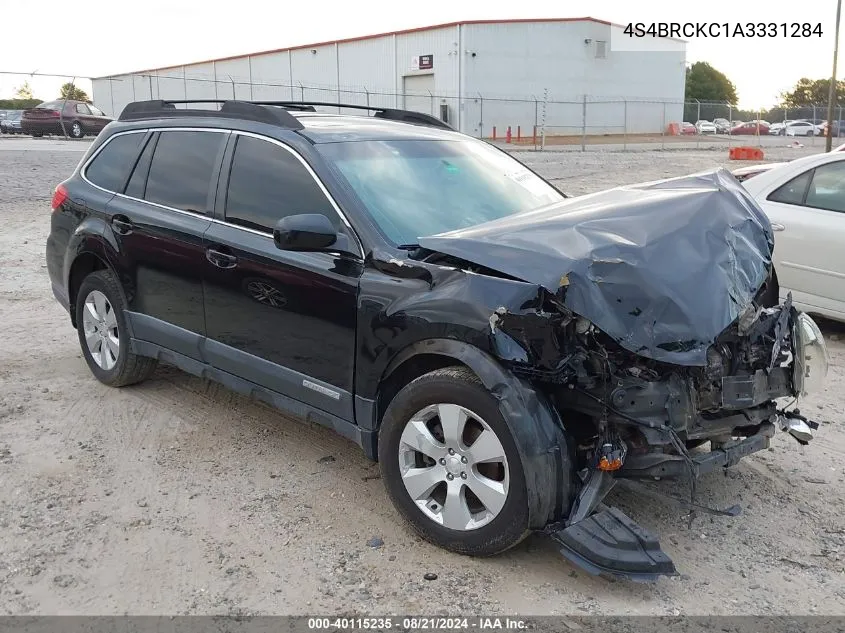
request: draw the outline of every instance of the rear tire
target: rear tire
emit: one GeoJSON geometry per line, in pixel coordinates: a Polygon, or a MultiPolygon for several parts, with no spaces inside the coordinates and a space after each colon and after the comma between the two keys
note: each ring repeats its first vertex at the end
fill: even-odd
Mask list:
{"type": "Polygon", "coordinates": [[[464,367],[449,367],[425,374],[404,387],[389,404],[379,431],[379,460],[383,480],[391,500],[402,515],[418,534],[431,543],[460,554],[476,556],[490,556],[505,551],[522,541],[529,534],[529,513],[526,481],[516,443],[498,407],[498,402],[471,371],[464,367]],[[457,435],[448,433],[449,424],[440,422],[451,410],[470,415],[455,425],[457,435]],[[426,474],[421,486],[411,471],[420,471],[420,479],[426,474]],[[411,489],[418,484],[420,492],[412,497],[411,489]],[[426,411],[431,412],[427,422],[423,422],[426,411]],[[416,451],[417,446],[423,446],[428,452],[416,451]],[[445,526],[447,524],[463,526],[457,529],[445,526]],[[486,441],[477,445],[483,436],[486,441]]]}
{"type": "Polygon", "coordinates": [[[138,383],[148,378],[155,370],[157,363],[155,359],[137,355],[130,351],[130,340],[125,313],[126,306],[116,277],[110,271],[100,270],[90,274],[81,283],[75,304],[77,330],[82,352],[91,371],[99,381],[109,386],[120,387],[138,383]]]}

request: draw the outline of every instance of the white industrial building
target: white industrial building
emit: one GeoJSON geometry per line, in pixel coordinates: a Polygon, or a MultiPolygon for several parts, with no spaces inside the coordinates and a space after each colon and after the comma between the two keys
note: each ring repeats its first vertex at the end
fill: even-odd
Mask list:
{"type": "Polygon", "coordinates": [[[96,106],[116,117],[128,102],[150,99],[205,99],[304,100],[403,108],[429,113],[444,119],[464,133],[490,138],[495,127],[501,137],[510,126],[514,135],[531,136],[536,125],[550,135],[563,135],[659,132],[682,118],[685,81],[685,44],[681,41],[650,38],[633,41],[622,34],[623,27],[592,18],[562,18],[554,19],[461,22],[281,49],[93,79],[93,99],[96,106]]]}

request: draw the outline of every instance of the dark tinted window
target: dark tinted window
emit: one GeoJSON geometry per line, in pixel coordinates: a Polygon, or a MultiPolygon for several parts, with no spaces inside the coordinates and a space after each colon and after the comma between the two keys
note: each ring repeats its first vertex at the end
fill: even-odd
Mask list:
{"type": "Polygon", "coordinates": [[[203,213],[207,212],[208,195],[218,158],[218,154],[226,135],[221,133],[185,131],[166,131],[161,133],[151,163],[144,199],[160,204],[179,209],[203,213]]]}
{"type": "Polygon", "coordinates": [[[139,145],[144,137],[144,133],[131,133],[113,137],[97,155],[85,171],[85,177],[94,184],[113,192],[121,192],[131,169],[132,169],[139,145]]]}
{"type": "Polygon", "coordinates": [[[148,171],[152,154],[155,148],[154,138],[151,138],[144,148],[137,162],[127,185],[125,192],[126,195],[136,198],[143,199],[145,192],[148,171]]]}
{"type": "Polygon", "coordinates": [[[289,215],[322,213],[327,216],[340,228],[339,218],[327,198],[308,171],[292,153],[275,144],[251,137],[240,136],[237,143],[230,174],[226,204],[226,218],[229,222],[258,230],[271,232],[278,220],[289,215]]]}
{"type": "Polygon", "coordinates": [[[768,200],[789,204],[799,205],[803,203],[804,197],[812,172],[808,171],[793,179],[783,185],[768,196],[768,200]]]}

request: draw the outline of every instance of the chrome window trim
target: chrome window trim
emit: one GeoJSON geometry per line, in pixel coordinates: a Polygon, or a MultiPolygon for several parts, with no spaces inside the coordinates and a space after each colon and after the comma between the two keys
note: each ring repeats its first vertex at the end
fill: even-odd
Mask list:
{"type": "Polygon", "coordinates": [[[136,129],[118,132],[107,139],[85,162],[80,170],[80,176],[89,185],[104,192],[126,199],[151,205],[169,211],[207,220],[212,223],[233,228],[273,240],[272,232],[260,231],[214,218],[209,214],[203,214],[186,211],[109,190],[95,184],[87,178],[86,171],[90,164],[113,139],[124,135],[150,132],[187,131],[222,133],[239,135],[251,137],[274,144],[291,153],[303,166],[316,183],[351,234],[358,249],[357,256],[363,259],[364,249],[361,241],[348,219],[318,176],[298,152],[286,144],[274,138],[255,133],[224,128],[182,127],[168,127],[164,128],[150,128],[136,129]]]}

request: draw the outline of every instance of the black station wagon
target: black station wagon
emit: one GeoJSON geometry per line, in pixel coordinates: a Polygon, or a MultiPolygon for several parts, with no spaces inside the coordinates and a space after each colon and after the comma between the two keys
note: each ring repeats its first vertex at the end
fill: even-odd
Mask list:
{"type": "Polygon", "coordinates": [[[91,372],[103,383],[117,387],[142,382],[161,360],[338,431],[379,462],[388,495],[411,525],[428,540],[458,553],[490,556],[513,546],[533,530],[546,530],[569,559],[589,570],[643,580],[677,572],[655,537],[602,500],[617,478],[698,477],[766,447],[778,429],[806,443],[817,425],[781,402],[819,388],[828,368],[824,340],[814,322],[780,295],[771,260],[774,244],[769,220],[733,176],[723,170],[569,198],[508,154],[424,114],[375,107],[353,114],[317,112],[321,104],[229,101],[190,107],[184,102],[149,101],[131,104],[98,136],[72,175],[55,189],[47,261],[53,292],[69,313],[91,372]]]}

